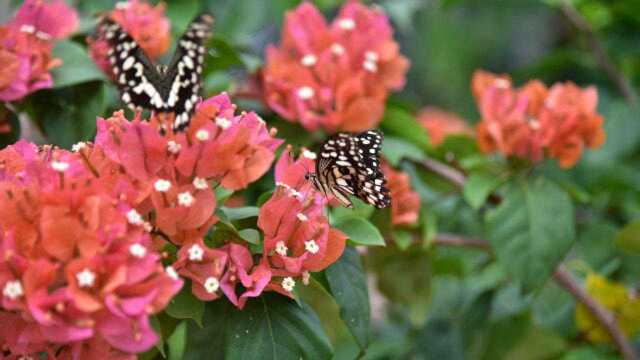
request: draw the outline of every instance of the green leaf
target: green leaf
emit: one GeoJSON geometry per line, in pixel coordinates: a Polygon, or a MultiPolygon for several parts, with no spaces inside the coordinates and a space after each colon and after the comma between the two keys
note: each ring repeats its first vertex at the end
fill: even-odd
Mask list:
{"type": "Polygon", "coordinates": [[[499,207],[488,212],[486,216],[488,239],[494,247],[498,261],[508,273],[521,281],[526,292],[535,289],[546,281],[573,244],[575,237],[573,206],[567,194],[555,184],[543,178],[528,180],[510,184],[499,207]]]}
{"type": "Polygon", "coordinates": [[[186,322],[182,321],[176,328],[171,336],[167,340],[169,351],[169,360],[179,360],[183,358],[186,346],[186,339],[187,329],[186,322]]]}
{"type": "Polygon", "coordinates": [[[192,294],[190,285],[188,286],[185,284],[182,289],[170,302],[165,311],[170,316],[177,319],[193,319],[198,325],[202,326],[202,320],[204,312],[204,302],[198,299],[192,294]]]}
{"type": "Polygon", "coordinates": [[[205,68],[207,73],[225,70],[233,66],[244,66],[242,59],[236,50],[227,40],[220,36],[215,35],[210,39],[208,48],[209,50],[209,56],[207,56],[205,68]]]}
{"type": "Polygon", "coordinates": [[[12,128],[8,133],[0,133],[0,149],[1,149],[16,142],[20,136],[20,123],[17,114],[10,110],[6,108],[4,103],[0,103],[0,125],[8,124],[12,128]]]}
{"type": "Polygon", "coordinates": [[[157,343],[156,342],[155,347],[160,354],[161,354],[163,358],[166,358],[166,355],[164,347],[165,341],[163,335],[162,337],[161,325],[160,321],[157,316],[151,316],[150,319],[151,326],[152,326],[155,332],[159,335],[159,339],[157,343]]]}
{"type": "Polygon", "coordinates": [[[406,250],[412,245],[413,241],[413,235],[410,231],[399,229],[392,229],[392,237],[395,243],[400,250],[406,250]]]}
{"type": "Polygon", "coordinates": [[[69,40],[57,41],[53,51],[53,56],[62,60],[63,62],[61,66],[53,68],[51,72],[53,79],[54,88],[58,88],[97,80],[107,80],[103,73],[97,67],[93,62],[83,47],[69,40]]]}
{"type": "Polygon", "coordinates": [[[483,205],[490,194],[502,183],[502,179],[494,174],[481,172],[472,174],[469,176],[464,186],[463,193],[464,198],[470,205],[473,209],[478,209],[483,205]]]}
{"type": "Polygon", "coordinates": [[[348,208],[341,206],[334,208],[331,213],[331,217],[334,222],[341,220],[339,219],[357,217],[368,219],[375,210],[372,206],[366,203],[355,197],[351,197],[353,208],[348,208]]]}
{"type": "Polygon", "coordinates": [[[336,224],[334,226],[346,234],[349,239],[353,242],[360,245],[377,246],[385,246],[385,241],[378,229],[367,220],[357,217],[352,217],[350,218],[346,218],[338,219],[336,224]]]}
{"type": "Polygon", "coordinates": [[[330,266],[325,271],[326,277],[332,294],[340,307],[340,315],[357,341],[361,349],[365,349],[368,345],[370,340],[370,316],[369,299],[367,287],[366,278],[358,252],[353,247],[346,247],[340,259],[330,266]]]}
{"type": "Polygon", "coordinates": [[[257,217],[259,213],[259,208],[254,206],[248,206],[246,207],[233,208],[223,207],[220,208],[226,216],[229,221],[232,221],[244,219],[252,217],[257,217]]]}
{"type": "Polygon", "coordinates": [[[628,252],[636,254],[640,254],[640,220],[636,220],[628,224],[622,229],[618,233],[615,239],[615,244],[621,249],[628,252]]]}
{"type": "Polygon", "coordinates": [[[429,149],[429,144],[428,135],[426,130],[416,119],[414,115],[402,109],[395,107],[387,107],[380,127],[389,135],[395,135],[406,140],[423,149],[429,149]]]}
{"type": "Polygon", "coordinates": [[[386,160],[393,166],[399,166],[402,159],[410,159],[416,161],[420,161],[424,159],[425,155],[422,149],[411,143],[399,138],[393,137],[385,137],[382,150],[386,160]]]}
{"type": "Polygon", "coordinates": [[[248,229],[243,229],[238,232],[238,233],[242,238],[251,244],[258,245],[260,244],[260,232],[255,229],[247,228],[248,229]]]}
{"type": "Polygon", "coordinates": [[[234,192],[235,191],[227,189],[222,186],[219,186],[215,188],[215,192],[216,198],[219,204],[223,204],[234,192]]]}
{"type": "Polygon", "coordinates": [[[317,316],[307,304],[303,303],[301,308],[294,301],[276,293],[266,293],[257,298],[250,299],[241,311],[224,299],[208,303],[204,321],[205,327],[201,329],[190,325],[188,332],[188,351],[185,355],[185,359],[266,359],[328,359],[332,357],[331,345],[317,316]]]}

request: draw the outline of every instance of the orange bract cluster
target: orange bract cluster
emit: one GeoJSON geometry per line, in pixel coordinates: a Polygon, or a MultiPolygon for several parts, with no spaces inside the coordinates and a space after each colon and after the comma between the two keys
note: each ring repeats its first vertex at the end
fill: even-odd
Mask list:
{"type": "Polygon", "coordinates": [[[392,38],[392,29],[386,16],[379,8],[369,8],[357,2],[352,1],[343,6],[335,20],[329,25],[320,12],[311,3],[305,2],[293,11],[287,13],[280,47],[270,46],[267,50],[263,74],[265,99],[269,107],[283,117],[293,122],[298,122],[310,131],[322,128],[330,132],[341,131],[362,131],[375,127],[381,119],[384,109],[384,104],[390,90],[398,90],[404,86],[406,72],[410,62],[399,53],[399,46],[392,38]]]}
{"type": "Polygon", "coordinates": [[[391,223],[395,226],[408,226],[416,224],[419,219],[420,207],[421,203],[419,194],[411,187],[409,174],[394,169],[384,161],[383,166],[383,170],[387,179],[387,185],[390,191],[391,199],[391,223]]]}
{"type": "MultiPolygon", "coordinates": [[[[115,9],[109,13],[109,17],[119,24],[136,42],[145,53],[150,60],[154,61],[166,52],[170,46],[171,37],[169,20],[164,14],[165,7],[163,3],[153,6],[143,0],[131,0],[124,2],[118,2],[115,9]]],[[[108,54],[109,46],[106,41],[102,39],[98,40],[88,37],[87,40],[90,55],[99,68],[113,78],[112,68],[108,59],[108,54]]]]}
{"type": "Polygon", "coordinates": [[[578,161],[585,147],[596,148],[605,142],[605,134],[602,128],[603,118],[597,111],[597,91],[595,87],[581,88],[570,82],[554,84],[551,88],[547,88],[543,83],[537,80],[530,81],[521,88],[513,88],[510,78],[505,75],[496,75],[478,70],[474,75],[472,83],[472,90],[477,102],[482,118],[477,127],[478,144],[485,153],[499,152],[507,156],[514,156],[538,162],[546,156],[558,159],[560,166],[564,168],[571,168],[578,161]]]}
{"type": "Polygon", "coordinates": [[[473,137],[475,136],[474,130],[470,127],[464,119],[453,113],[445,111],[435,107],[427,107],[422,109],[418,115],[418,121],[427,129],[431,145],[436,147],[442,144],[446,138],[451,135],[463,135],[473,137]]]}

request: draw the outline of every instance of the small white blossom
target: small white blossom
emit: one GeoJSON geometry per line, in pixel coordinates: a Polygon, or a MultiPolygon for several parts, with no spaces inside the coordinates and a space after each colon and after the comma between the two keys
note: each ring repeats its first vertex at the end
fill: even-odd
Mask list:
{"type": "Polygon", "coordinates": [[[147,251],[146,247],[139,243],[134,243],[129,247],[129,251],[131,255],[138,258],[142,258],[146,255],[147,251]]]}
{"type": "Polygon", "coordinates": [[[500,79],[495,79],[493,83],[496,87],[501,88],[506,88],[510,87],[510,83],[508,80],[499,78],[500,79]]]}
{"type": "Polygon", "coordinates": [[[47,41],[52,39],[52,36],[49,34],[45,32],[41,31],[37,31],[35,35],[39,39],[47,41]]]}
{"type": "Polygon", "coordinates": [[[275,252],[282,256],[286,256],[287,254],[288,249],[284,242],[282,241],[278,241],[276,244],[275,252]]]}
{"type": "Polygon", "coordinates": [[[82,288],[87,287],[91,287],[94,285],[96,276],[92,271],[87,268],[85,268],[80,272],[76,274],[76,279],[78,283],[78,286],[82,288]]]}
{"type": "Polygon", "coordinates": [[[341,29],[346,30],[350,30],[354,29],[356,25],[354,20],[350,18],[343,18],[338,21],[338,25],[341,29]]]}
{"type": "Polygon", "coordinates": [[[167,192],[171,187],[171,182],[167,180],[163,179],[159,179],[154,183],[154,187],[156,191],[161,192],[167,192]]]}
{"type": "Polygon", "coordinates": [[[20,27],[20,31],[23,32],[27,33],[31,33],[31,34],[35,32],[35,28],[33,25],[25,24],[20,27]]]}
{"type": "Polygon", "coordinates": [[[232,124],[231,121],[223,117],[216,117],[215,121],[216,125],[224,130],[225,129],[229,128],[231,125],[232,124]]]}
{"type": "Polygon", "coordinates": [[[285,277],[282,281],[282,286],[286,291],[291,292],[292,292],[295,286],[295,280],[291,277],[285,277]]]}
{"type": "Polygon", "coordinates": [[[178,201],[179,205],[187,207],[190,207],[193,203],[195,199],[194,198],[191,194],[190,192],[186,191],[185,192],[179,193],[178,196],[178,201]]]}
{"type": "Polygon", "coordinates": [[[314,89],[308,86],[302,86],[304,87],[300,87],[297,91],[297,95],[300,99],[304,100],[308,100],[314,97],[315,94],[314,89]]]}
{"type": "Polygon", "coordinates": [[[199,190],[204,190],[208,188],[209,186],[205,178],[196,177],[195,179],[194,177],[193,183],[194,187],[199,190]]]}
{"type": "Polygon", "coordinates": [[[3,289],[3,296],[11,300],[14,300],[24,295],[24,291],[21,282],[18,280],[14,280],[12,281],[8,281],[5,285],[3,289]]]}
{"type": "Polygon", "coordinates": [[[78,142],[72,146],[72,151],[74,152],[78,152],[83,149],[86,148],[86,143],[84,142],[78,142]]]}
{"type": "Polygon", "coordinates": [[[298,212],[297,217],[300,221],[307,221],[308,219],[308,218],[305,214],[301,213],[299,213],[298,212]]]}
{"type": "Polygon", "coordinates": [[[303,157],[314,160],[317,158],[317,154],[314,152],[310,151],[306,149],[302,152],[303,157]]]}
{"type": "Polygon", "coordinates": [[[316,254],[319,250],[320,249],[316,242],[313,240],[308,240],[310,241],[305,241],[305,250],[312,254],[316,254]]]}
{"type": "Polygon", "coordinates": [[[310,275],[309,271],[303,271],[302,274],[302,281],[304,285],[309,285],[310,279],[310,275]]]}
{"type": "Polygon", "coordinates": [[[205,129],[201,129],[196,132],[196,138],[201,141],[205,141],[209,139],[210,135],[208,131],[205,129]]]}
{"type": "Polygon", "coordinates": [[[144,222],[143,225],[143,229],[147,232],[151,232],[153,230],[153,226],[148,222],[144,222]]]}
{"type": "Polygon", "coordinates": [[[54,170],[58,172],[65,172],[69,167],[69,163],[60,161],[55,161],[55,160],[51,162],[51,168],[54,170]]]}
{"type": "Polygon", "coordinates": [[[167,149],[170,153],[175,154],[179,153],[179,152],[181,149],[181,144],[178,143],[173,140],[169,140],[167,143],[167,149]]]}
{"type": "Polygon", "coordinates": [[[169,277],[173,279],[174,280],[178,280],[179,278],[179,276],[175,269],[171,266],[167,266],[165,269],[165,271],[169,277]]]}
{"type": "Polygon", "coordinates": [[[127,9],[129,6],[129,2],[127,1],[120,1],[115,4],[115,8],[121,10],[127,9]]]}
{"type": "Polygon", "coordinates": [[[333,54],[339,56],[344,54],[345,53],[345,49],[342,45],[338,43],[335,43],[331,45],[330,49],[333,54]]]}
{"type": "Polygon", "coordinates": [[[188,250],[188,257],[190,261],[203,261],[204,251],[201,246],[197,245],[199,244],[193,244],[188,250]]]}
{"type": "Polygon", "coordinates": [[[141,215],[134,209],[130,209],[126,214],[126,215],[128,222],[132,225],[140,225],[143,223],[143,219],[141,215]]]}
{"type": "Polygon", "coordinates": [[[301,65],[309,67],[315,65],[317,61],[317,57],[315,55],[311,54],[306,54],[308,55],[303,56],[301,60],[301,65]]]}
{"type": "Polygon", "coordinates": [[[379,57],[377,53],[372,51],[366,51],[364,55],[365,56],[365,60],[369,61],[376,62],[378,61],[379,57]]]}
{"type": "Polygon", "coordinates": [[[213,277],[208,277],[205,281],[204,285],[205,289],[208,293],[213,293],[217,291],[219,287],[219,282],[217,278],[213,277]]]}
{"type": "Polygon", "coordinates": [[[368,71],[373,73],[377,72],[378,68],[377,63],[373,61],[365,60],[363,63],[363,68],[368,71]]]}

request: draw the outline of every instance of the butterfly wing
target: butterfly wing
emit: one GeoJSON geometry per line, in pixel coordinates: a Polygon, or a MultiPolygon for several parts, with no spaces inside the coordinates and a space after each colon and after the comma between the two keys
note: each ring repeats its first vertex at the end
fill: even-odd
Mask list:
{"type": "Polygon", "coordinates": [[[379,130],[370,130],[354,136],[354,141],[357,152],[361,157],[358,163],[358,180],[356,196],[369,204],[379,208],[384,208],[390,204],[390,197],[388,188],[386,186],[386,180],[380,168],[380,162],[379,153],[382,147],[383,135],[379,130]]]}
{"type": "Polygon", "coordinates": [[[202,71],[206,52],[205,43],[211,35],[211,30],[214,19],[210,14],[205,13],[196,17],[189,25],[185,32],[178,41],[176,51],[168,67],[167,76],[169,89],[164,111],[175,113],[174,131],[182,130],[188,126],[190,119],[199,97],[199,92],[202,86],[202,71]]]}
{"type": "Polygon", "coordinates": [[[98,25],[98,33],[109,43],[108,57],[114,75],[121,94],[122,101],[133,110],[140,109],[149,109],[160,111],[164,108],[164,102],[159,87],[162,77],[137,43],[120,25],[111,19],[104,17],[98,25]]]}

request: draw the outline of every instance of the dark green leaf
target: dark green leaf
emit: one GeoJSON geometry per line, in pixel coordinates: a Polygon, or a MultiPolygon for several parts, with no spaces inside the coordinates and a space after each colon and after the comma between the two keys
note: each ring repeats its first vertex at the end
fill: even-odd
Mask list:
{"type": "Polygon", "coordinates": [[[340,259],[325,270],[326,277],[332,294],[340,307],[340,315],[363,350],[367,347],[370,339],[370,318],[369,299],[367,287],[366,278],[358,252],[353,247],[346,247],[340,259]]]}
{"type": "Polygon", "coordinates": [[[548,278],[573,244],[575,236],[573,206],[567,194],[553,183],[543,178],[538,178],[510,184],[499,207],[487,213],[486,217],[488,238],[494,248],[499,262],[507,272],[522,282],[525,290],[530,291],[542,285],[548,278]]]}
{"type": "Polygon", "coordinates": [[[0,103],[0,126],[10,126],[10,131],[6,133],[0,133],[0,149],[8,145],[15,143],[19,139],[20,135],[20,125],[18,115],[13,112],[5,107],[6,104],[0,103]]]}
{"type": "Polygon", "coordinates": [[[424,152],[419,147],[400,138],[387,136],[384,140],[382,151],[387,161],[394,166],[398,166],[402,159],[410,159],[416,161],[422,161],[425,157],[424,152]]]}
{"type": "Polygon", "coordinates": [[[477,209],[481,207],[485,202],[490,193],[498,187],[503,180],[494,174],[486,173],[480,172],[482,173],[475,173],[470,175],[464,185],[463,194],[466,201],[470,204],[472,208],[477,209]]]}
{"type": "Polygon", "coordinates": [[[238,232],[239,235],[245,240],[251,244],[257,245],[260,244],[260,232],[254,229],[247,228],[249,229],[243,229],[238,232]]]}
{"type": "Polygon", "coordinates": [[[381,127],[387,135],[394,135],[402,138],[421,148],[425,149],[429,148],[429,138],[426,130],[416,119],[414,115],[402,109],[395,107],[388,107],[385,112],[381,126],[381,127]]]}
{"type": "Polygon", "coordinates": [[[53,56],[62,60],[63,62],[61,66],[53,68],[51,72],[53,79],[54,88],[58,88],[97,80],[106,80],[106,78],[93,62],[84,48],[74,42],[67,40],[56,42],[53,52],[53,56]]]}
{"type": "Polygon", "coordinates": [[[640,254],[640,220],[637,220],[626,225],[617,235],[615,239],[615,244],[620,248],[628,252],[636,254],[640,254]]]}
{"type": "Polygon", "coordinates": [[[179,360],[183,358],[186,346],[186,340],[187,328],[186,321],[182,321],[176,328],[171,336],[167,340],[169,351],[169,360],[179,360]]]}
{"type": "Polygon", "coordinates": [[[349,239],[353,242],[360,245],[377,246],[385,246],[385,242],[384,239],[377,228],[368,221],[364,219],[356,217],[349,218],[338,219],[334,226],[346,234],[349,239]]]}
{"type": "Polygon", "coordinates": [[[202,319],[204,312],[204,302],[196,298],[192,293],[190,284],[186,284],[183,288],[170,302],[165,311],[170,316],[177,319],[192,319],[202,327],[202,319]]]}
{"type": "Polygon", "coordinates": [[[245,207],[233,208],[223,207],[219,208],[227,217],[228,221],[232,221],[244,219],[258,216],[259,212],[259,208],[254,206],[249,206],[245,207]]]}
{"type": "Polygon", "coordinates": [[[391,235],[395,243],[400,250],[405,250],[409,248],[413,243],[413,235],[410,231],[399,229],[394,229],[391,235]]]}

